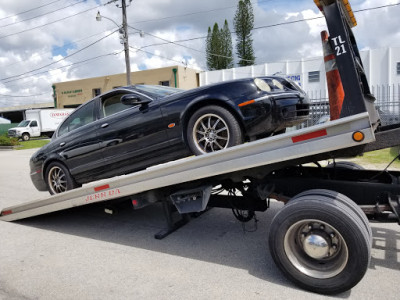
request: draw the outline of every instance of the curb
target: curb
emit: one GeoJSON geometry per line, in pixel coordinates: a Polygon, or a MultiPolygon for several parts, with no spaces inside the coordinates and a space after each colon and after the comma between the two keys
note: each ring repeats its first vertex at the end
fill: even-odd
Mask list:
{"type": "Polygon", "coordinates": [[[18,146],[0,146],[0,150],[14,150],[23,146],[19,145],[16,145],[18,146]]]}

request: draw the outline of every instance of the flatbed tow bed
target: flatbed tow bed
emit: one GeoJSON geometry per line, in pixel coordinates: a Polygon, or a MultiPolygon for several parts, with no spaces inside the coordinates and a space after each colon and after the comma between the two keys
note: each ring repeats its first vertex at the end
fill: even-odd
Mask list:
{"type": "Polygon", "coordinates": [[[223,207],[232,209],[239,220],[245,222],[252,220],[256,211],[264,211],[268,208],[270,198],[286,203],[271,223],[269,242],[271,254],[276,264],[288,278],[303,288],[319,293],[332,294],[348,290],[359,282],[367,270],[371,255],[372,235],[367,216],[371,219],[400,222],[400,172],[362,170],[358,166],[336,163],[329,167],[321,167],[317,161],[357,155],[369,151],[400,145],[400,125],[384,128],[379,127],[379,117],[374,106],[374,97],[371,95],[351,27],[357,25],[348,0],[314,0],[325,16],[330,33],[329,42],[335,52],[335,59],[345,93],[339,119],[325,123],[248,143],[205,155],[187,158],[156,166],[128,175],[106,180],[46,198],[2,209],[0,215],[0,220],[12,221],[70,208],[99,202],[112,203],[128,199],[136,209],[161,201],[164,205],[167,224],[166,230],[157,234],[155,238],[163,238],[187,222],[189,214],[205,211],[207,207],[223,207]],[[177,222],[173,222],[172,210],[177,210],[182,218],[177,222]],[[308,163],[316,163],[315,167],[303,166],[308,163]]]}

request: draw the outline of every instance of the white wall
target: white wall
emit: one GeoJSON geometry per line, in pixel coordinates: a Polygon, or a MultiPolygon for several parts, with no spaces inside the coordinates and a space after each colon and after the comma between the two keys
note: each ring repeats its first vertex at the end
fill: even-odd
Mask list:
{"type": "MultiPolygon", "coordinates": [[[[248,77],[252,77],[277,74],[291,78],[302,86],[304,90],[310,93],[326,93],[326,81],[323,57],[317,57],[309,59],[300,59],[297,61],[290,61],[270,63],[246,67],[240,67],[226,70],[210,71],[200,72],[200,86],[212,83],[229,80],[248,77]],[[320,71],[320,82],[312,83],[308,82],[308,73],[313,71],[320,71]]],[[[400,75],[397,75],[397,63],[400,62],[400,47],[392,47],[386,48],[367,50],[360,53],[370,86],[398,86],[400,83],[400,75]]]]}

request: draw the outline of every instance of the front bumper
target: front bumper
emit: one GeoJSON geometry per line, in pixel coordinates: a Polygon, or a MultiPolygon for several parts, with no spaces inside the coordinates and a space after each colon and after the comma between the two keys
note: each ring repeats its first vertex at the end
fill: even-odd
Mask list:
{"type": "Polygon", "coordinates": [[[283,130],[285,128],[295,126],[301,124],[309,118],[309,102],[307,97],[290,97],[277,99],[273,97],[264,97],[266,98],[245,106],[240,109],[243,117],[247,134],[250,138],[256,136],[269,136],[275,132],[283,130]]]}
{"type": "Polygon", "coordinates": [[[20,137],[20,135],[18,135],[18,133],[14,130],[9,130],[8,133],[8,137],[20,137]]]}

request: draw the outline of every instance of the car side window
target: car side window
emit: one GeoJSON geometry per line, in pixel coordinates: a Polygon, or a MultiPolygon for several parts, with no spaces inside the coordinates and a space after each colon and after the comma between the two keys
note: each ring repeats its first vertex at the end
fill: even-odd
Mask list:
{"type": "Polygon", "coordinates": [[[106,117],[124,110],[129,108],[130,107],[123,104],[122,104],[120,100],[122,96],[126,94],[127,93],[121,93],[123,94],[118,94],[105,99],[103,99],[102,104],[103,113],[104,117],[106,117]]]}
{"type": "Polygon", "coordinates": [[[32,121],[30,125],[30,127],[38,127],[37,121],[32,121]]]}
{"type": "Polygon", "coordinates": [[[71,114],[61,126],[58,132],[58,136],[61,136],[77,128],[81,127],[94,121],[95,120],[94,113],[94,101],[91,101],[71,114]]]}

